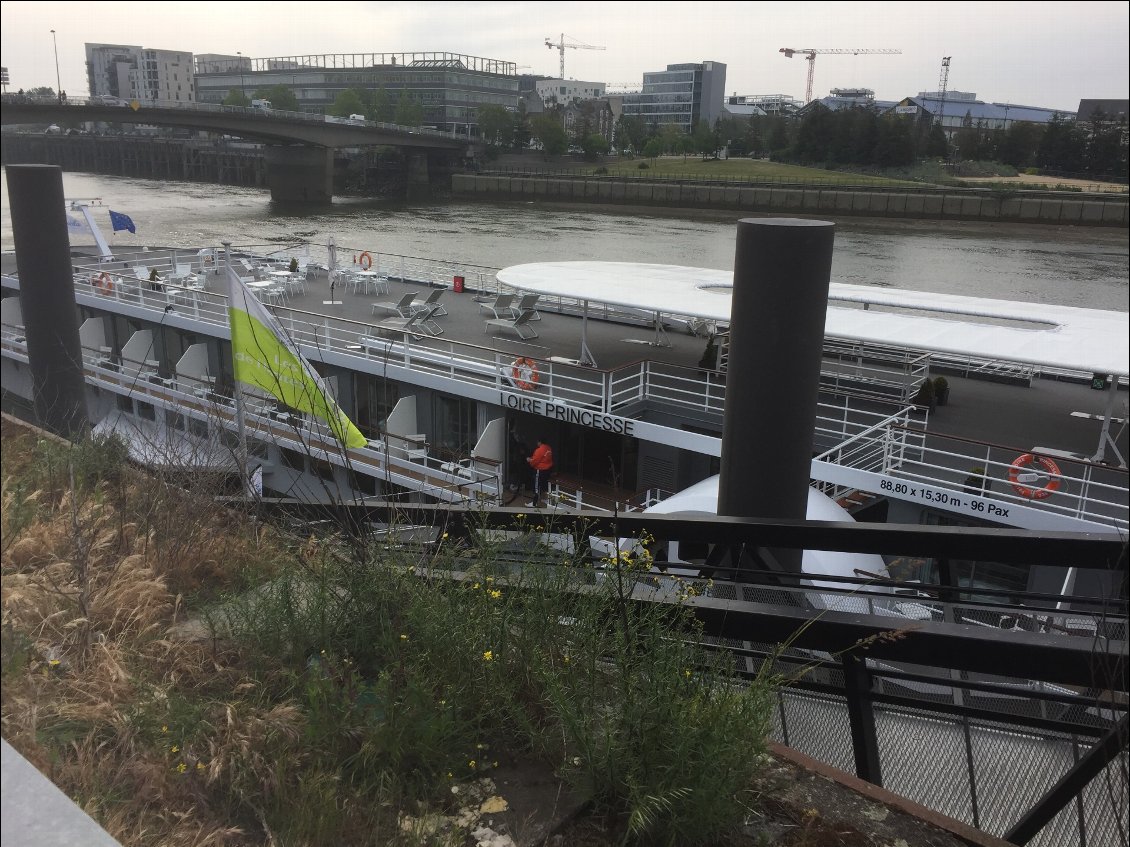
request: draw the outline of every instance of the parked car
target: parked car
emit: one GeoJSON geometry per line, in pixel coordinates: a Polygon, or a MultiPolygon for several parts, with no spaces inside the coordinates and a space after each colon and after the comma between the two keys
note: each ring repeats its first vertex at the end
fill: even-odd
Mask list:
{"type": "Polygon", "coordinates": [[[44,134],[51,135],[62,134],[62,130],[58,125],[52,124],[47,127],[44,131],[44,134]]]}
{"type": "Polygon", "coordinates": [[[129,105],[127,101],[121,98],[107,94],[102,95],[97,95],[93,96],[89,99],[90,105],[118,106],[123,107],[129,105]]]}

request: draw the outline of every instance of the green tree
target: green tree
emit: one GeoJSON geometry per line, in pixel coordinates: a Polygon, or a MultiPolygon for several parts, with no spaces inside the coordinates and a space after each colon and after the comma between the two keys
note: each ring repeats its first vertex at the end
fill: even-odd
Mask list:
{"type": "Polygon", "coordinates": [[[1099,175],[1108,175],[1125,178],[1127,167],[1127,127],[1125,118],[1117,121],[1111,119],[1101,111],[1097,111],[1083,124],[1088,137],[1085,149],[1085,168],[1088,173],[1099,175]]]}
{"type": "Polygon", "coordinates": [[[598,133],[591,133],[582,140],[581,145],[584,158],[589,161],[594,161],[608,152],[609,145],[606,139],[598,133]]]}
{"type": "Polygon", "coordinates": [[[803,119],[798,130],[794,153],[799,161],[809,163],[826,162],[830,157],[830,152],[836,133],[835,120],[831,111],[821,104],[815,104],[808,112],[803,119]]]}
{"type": "Polygon", "coordinates": [[[787,149],[791,143],[789,129],[786,119],[779,116],[774,116],[769,118],[768,149],[770,153],[779,153],[787,149]]]}
{"type": "Polygon", "coordinates": [[[522,150],[529,146],[532,136],[529,118],[524,100],[519,100],[517,112],[512,117],[512,132],[511,147],[516,150],[522,150]]]}
{"type": "Polygon", "coordinates": [[[1036,152],[1044,129],[1036,124],[1025,122],[1015,122],[1006,130],[998,134],[998,139],[996,147],[996,157],[999,161],[1019,169],[1031,166],[1035,161],[1036,152]]]}
{"type": "Polygon", "coordinates": [[[297,98],[293,91],[287,86],[279,84],[265,88],[258,89],[254,95],[254,99],[265,99],[270,101],[274,110],[299,112],[300,108],[297,98]]]}
{"type": "Polygon", "coordinates": [[[246,107],[250,106],[250,100],[240,89],[232,88],[222,102],[223,105],[229,106],[246,107]]]}
{"type": "Polygon", "coordinates": [[[648,128],[643,119],[638,116],[626,115],[621,115],[617,125],[615,137],[619,148],[634,153],[642,152],[648,137],[648,128]]]}
{"type": "Polygon", "coordinates": [[[661,155],[664,149],[663,142],[659,137],[654,137],[649,139],[645,144],[642,152],[645,157],[654,159],[661,155]]]}
{"type": "Polygon", "coordinates": [[[928,133],[925,148],[925,156],[932,158],[948,158],[949,151],[949,147],[945,132],[939,122],[933,122],[928,133]]]}
{"type": "Polygon", "coordinates": [[[881,167],[894,167],[914,164],[914,150],[913,137],[910,120],[901,116],[887,115],[878,122],[876,143],[874,153],[874,163],[881,167]]]}
{"type": "Polygon", "coordinates": [[[424,116],[423,107],[417,102],[409,97],[405,93],[401,93],[395,112],[393,122],[402,126],[419,127],[423,122],[424,116]]]}
{"type": "Polygon", "coordinates": [[[361,93],[356,89],[350,88],[339,93],[327,111],[331,115],[339,117],[347,117],[352,114],[365,114],[366,110],[361,93]]]}
{"type": "Polygon", "coordinates": [[[539,141],[546,156],[557,156],[563,154],[568,149],[568,140],[565,131],[561,125],[560,117],[555,113],[548,113],[531,118],[531,129],[534,137],[539,141]]]}
{"type": "Polygon", "coordinates": [[[367,113],[372,120],[387,123],[393,122],[395,111],[395,107],[388,93],[383,86],[379,86],[376,90],[371,92],[369,99],[370,109],[367,113]]]}
{"type": "Polygon", "coordinates": [[[505,145],[513,138],[513,117],[504,107],[496,105],[484,105],[477,108],[477,121],[481,138],[492,146],[505,145]]]}
{"type": "Polygon", "coordinates": [[[699,153],[705,159],[709,156],[716,154],[718,147],[717,137],[707,121],[701,119],[690,138],[691,143],[689,146],[691,151],[699,153]]]}

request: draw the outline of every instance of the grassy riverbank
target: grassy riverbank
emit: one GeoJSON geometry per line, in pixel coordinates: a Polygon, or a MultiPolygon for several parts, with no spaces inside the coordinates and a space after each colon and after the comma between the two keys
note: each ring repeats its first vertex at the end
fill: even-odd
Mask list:
{"type": "Polygon", "coordinates": [[[587,802],[615,836],[644,843],[661,834],[683,843],[706,843],[736,830],[749,813],[770,720],[769,680],[737,685],[724,654],[709,654],[681,637],[696,630],[682,606],[629,610],[626,594],[648,565],[647,557],[621,557],[600,570],[540,543],[548,526],[527,518],[516,535],[456,549],[442,537],[434,547],[389,549],[325,535],[292,534],[240,512],[218,510],[205,487],[189,492],[131,468],[116,441],[73,446],[37,435],[6,419],[3,426],[3,736],[124,844],[212,845],[259,844],[463,844],[471,831],[503,819],[509,802],[494,778],[526,767],[561,778],[577,802],[587,802]],[[521,562],[549,556],[556,566],[536,568],[521,562]]]}

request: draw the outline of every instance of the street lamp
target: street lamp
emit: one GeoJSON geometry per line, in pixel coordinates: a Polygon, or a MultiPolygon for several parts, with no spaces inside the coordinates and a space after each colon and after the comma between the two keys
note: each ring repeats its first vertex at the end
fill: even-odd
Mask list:
{"type": "Polygon", "coordinates": [[[63,102],[59,69],[57,48],[56,31],[54,29],[50,30],[53,38],[54,54],[56,67],[57,81],[57,86],[56,91],[59,102],[63,102]]]}
{"type": "Polygon", "coordinates": [[[238,62],[240,70],[241,82],[241,94],[244,99],[246,99],[244,76],[244,67],[242,61],[242,53],[237,50],[237,56],[239,57],[238,62]]]}

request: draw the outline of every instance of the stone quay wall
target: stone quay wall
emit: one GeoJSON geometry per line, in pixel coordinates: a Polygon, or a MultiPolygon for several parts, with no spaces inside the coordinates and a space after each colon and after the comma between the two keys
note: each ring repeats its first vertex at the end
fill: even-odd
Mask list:
{"type": "Polygon", "coordinates": [[[928,188],[886,189],[820,185],[768,185],[590,177],[452,174],[452,194],[461,199],[533,199],[552,202],[733,210],[748,212],[954,220],[1125,227],[1130,223],[1127,194],[1104,195],[1040,191],[997,191],[985,189],[928,188]]]}

